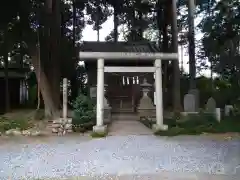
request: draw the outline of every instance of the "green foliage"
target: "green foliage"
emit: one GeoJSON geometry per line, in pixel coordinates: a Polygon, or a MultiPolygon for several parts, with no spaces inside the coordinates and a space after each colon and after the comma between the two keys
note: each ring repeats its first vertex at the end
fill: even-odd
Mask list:
{"type": "MultiPolygon", "coordinates": [[[[192,114],[185,117],[178,121],[175,121],[175,124],[170,121],[169,129],[166,131],[159,131],[155,133],[155,135],[166,136],[188,135],[196,135],[204,133],[219,133],[236,132],[240,132],[240,123],[239,118],[234,117],[230,117],[222,119],[220,123],[216,121],[215,117],[211,114],[207,113],[200,113],[198,114],[192,114]]],[[[165,124],[169,124],[167,120],[165,124]]]]}
{"type": "Polygon", "coordinates": [[[35,111],[34,114],[34,118],[33,116],[34,120],[43,120],[45,118],[45,114],[43,109],[39,109],[35,111]]]}
{"type": "Polygon", "coordinates": [[[74,112],[73,122],[73,126],[78,127],[80,127],[80,125],[83,125],[88,123],[95,122],[96,112],[95,107],[93,101],[89,97],[82,94],[80,94],[73,103],[73,109],[74,107],[73,114],[74,112]]]}
{"type": "MultiPolygon", "coordinates": [[[[159,131],[155,132],[155,135],[166,136],[188,135],[196,135],[204,133],[219,133],[236,132],[240,132],[240,123],[239,119],[240,115],[238,116],[233,116],[225,118],[223,118],[220,122],[220,123],[216,121],[216,119],[213,115],[213,114],[201,112],[202,113],[196,114],[190,114],[186,116],[182,116],[181,119],[174,119],[176,118],[168,119],[164,119],[164,124],[168,124],[168,130],[166,131],[159,131]]],[[[154,122],[149,120],[145,118],[140,120],[144,125],[150,128],[151,128],[154,123],[154,122]]]]}
{"type": "Polygon", "coordinates": [[[211,127],[209,128],[209,132],[216,133],[220,133],[235,132],[240,133],[240,116],[238,113],[238,115],[226,117],[222,119],[220,123],[218,124],[216,128],[212,127],[212,129],[210,129],[211,127]]]}
{"type": "Polygon", "coordinates": [[[218,73],[227,78],[239,75],[239,71],[240,65],[238,60],[240,56],[239,51],[240,33],[239,35],[240,27],[240,22],[239,18],[240,12],[240,4],[239,0],[222,0],[217,2],[217,3],[203,20],[200,24],[200,28],[204,35],[202,39],[203,50],[204,52],[204,57],[207,57],[212,63],[213,71],[218,73]]]}
{"type": "Polygon", "coordinates": [[[94,132],[92,132],[91,135],[93,138],[102,138],[107,136],[107,132],[98,133],[94,132]]]}
{"type": "Polygon", "coordinates": [[[38,89],[37,91],[37,85],[35,85],[28,88],[28,93],[29,97],[28,100],[28,104],[32,106],[36,105],[37,99],[37,93],[38,89]]]}
{"type": "Polygon", "coordinates": [[[140,120],[140,122],[144,124],[146,127],[151,128],[153,127],[151,126],[155,123],[149,119],[148,119],[145,117],[141,117],[140,120]]]}
{"type": "Polygon", "coordinates": [[[19,117],[20,118],[10,119],[6,117],[2,116],[0,118],[0,132],[2,132],[12,129],[16,129],[25,130],[33,126],[33,125],[28,119],[19,117]]]}

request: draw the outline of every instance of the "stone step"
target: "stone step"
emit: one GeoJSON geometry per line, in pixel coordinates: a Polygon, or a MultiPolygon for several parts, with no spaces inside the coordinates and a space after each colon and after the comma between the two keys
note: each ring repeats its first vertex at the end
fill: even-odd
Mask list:
{"type": "Polygon", "coordinates": [[[113,113],[112,116],[112,120],[124,120],[122,121],[128,120],[126,121],[133,120],[139,120],[139,118],[137,114],[138,113],[113,113]]]}
{"type": "Polygon", "coordinates": [[[112,108],[112,112],[115,113],[132,113],[133,111],[133,109],[131,108],[112,108]]]}

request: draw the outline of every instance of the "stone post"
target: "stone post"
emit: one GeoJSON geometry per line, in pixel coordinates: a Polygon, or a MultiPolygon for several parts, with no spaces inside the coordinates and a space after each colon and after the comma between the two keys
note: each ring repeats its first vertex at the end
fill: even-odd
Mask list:
{"type": "Polygon", "coordinates": [[[57,133],[59,135],[63,135],[67,133],[71,133],[72,131],[72,118],[68,118],[68,86],[68,82],[67,78],[64,78],[63,81],[63,105],[62,114],[62,118],[58,119],[59,120],[54,120],[52,126],[52,131],[53,133],[57,133]]]}
{"type": "Polygon", "coordinates": [[[67,88],[68,82],[67,78],[64,78],[63,81],[63,120],[66,121],[67,121],[67,113],[68,109],[67,105],[68,99],[67,88]]]}
{"type": "Polygon", "coordinates": [[[225,105],[224,110],[224,115],[226,116],[230,116],[231,111],[233,110],[233,106],[231,105],[225,105]]]}
{"type": "Polygon", "coordinates": [[[106,97],[107,90],[106,90],[108,86],[107,84],[104,84],[104,122],[108,122],[108,124],[111,120],[111,108],[109,104],[108,99],[106,97]]]}
{"type": "Polygon", "coordinates": [[[219,122],[221,121],[221,109],[220,108],[216,108],[215,111],[216,120],[219,122]]]}
{"type": "Polygon", "coordinates": [[[106,90],[108,86],[107,84],[104,84],[104,108],[109,108],[108,98],[107,100],[106,95],[107,90],[106,90]]]}
{"type": "Polygon", "coordinates": [[[143,95],[141,99],[140,100],[138,107],[138,113],[140,118],[143,117],[152,117],[153,113],[155,113],[155,108],[152,102],[152,99],[150,98],[148,93],[150,92],[150,88],[152,85],[148,83],[146,78],[145,77],[142,84],[140,84],[140,85],[142,89],[143,95]]]}
{"type": "Polygon", "coordinates": [[[97,62],[97,113],[96,118],[97,122],[96,126],[93,127],[93,131],[99,133],[105,132],[107,127],[103,126],[104,114],[104,59],[98,59],[97,62]]]}
{"type": "Polygon", "coordinates": [[[156,100],[156,123],[153,127],[154,131],[163,130],[167,130],[168,128],[168,126],[163,124],[163,106],[162,89],[162,70],[161,61],[160,59],[156,59],[155,61],[156,73],[155,82],[156,100]]]}

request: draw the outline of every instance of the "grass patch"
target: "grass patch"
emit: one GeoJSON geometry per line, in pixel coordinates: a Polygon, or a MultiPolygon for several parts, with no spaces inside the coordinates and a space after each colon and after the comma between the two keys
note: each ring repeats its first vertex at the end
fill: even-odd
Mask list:
{"type": "Polygon", "coordinates": [[[101,138],[106,137],[108,133],[106,132],[99,133],[95,132],[92,132],[91,135],[92,138],[101,138]]]}
{"type": "Polygon", "coordinates": [[[8,130],[13,129],[25,130],[30,128],[34,126],[34,125],[30,120],[23,117],[8,118],[8,117],[1,116],[0,119],[0,132],[4,132],[8,130]]]}
{"type": "MultiPolygon", "coordinates": [[[[198,135],[204,133],[226,133],[235,132],[240,133],[240,118],[238,117],[228,117],[221,120],[220,123],[215,119],[213,115],[205,113],[201,113],[197,114],[191,114],[187,116],[178,118],[168,119],[164,119],[164,124],[168,124],[168,130],[166,131],[159,131],[155,132],[155,135],[166,136],[188,135],[198,135]]],[[[152,126],[155,122],[149,120],[145,118],[140,120],[144,125],[150,128],[152,127],[152,126]]]]}
{"type": "Polygon", "coordinates": [[[93,122],[89,122],[87,123],[80,124],[78,125],[74,124],[73,127],[73,131],[76,132],[85,133],[83,132],[91,131],[93,126],[97,123],[93,122]]]}
{"type": "Polygon", "coordinates": [[[151,129],[153,124],[154,124],[154,122],[150,120],[146,117],[141,117],[140,120],[141,124],[142,123],[147,127],[151,129]]]}
{"type": "MultiPolygon", "coordinates": [[[[142,123],[147,127],[151,129],[152,127],[156,122],[153,121],[148,119],[148,118],[145,117],[141,117],[140,122],[142,123]]],[[[168,125],[168,127],[175,127],[176,125],[176,120],[168,118],[167,118],[163,120],[163,123],[168,125]]]]}

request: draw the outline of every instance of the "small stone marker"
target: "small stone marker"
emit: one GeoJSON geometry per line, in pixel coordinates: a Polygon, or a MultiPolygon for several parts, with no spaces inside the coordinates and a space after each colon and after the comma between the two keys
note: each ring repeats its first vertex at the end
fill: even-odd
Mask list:
{"type": "Polygon", "coordinates": [[[108,101],[105,95],[106,95],[106,87],[109,86],[105,84],[104,87],[104,109],[106,109],[110,108],[108,101]]]}
{"type": "Polygon", "coordinates": [[[138,109],[154,109],[154,106],[151,99],[148,95],[148,94],[150,91],[150,89],[149,89],[152,85],[148,83],[146,78],[144,78],[143,81],[143,83],[139,85],[143,88],[142,89],[143,95],[140,100],[139,104],[138,109]]]}
{"type": "Polygon", "coordinates": [[[156,92],[154,90],[154,104],[156,107],[156,92]]]}
{"type": "Polygon", "coordinates": [[[66,120],[67,120],[67,116],[68,106],[67,108],[68,99],[67,88],[68,82],[67,78],[64,78],[63,81],[63,119],[66,120]]]}
{"type": "Polygon", "coordinates": [[[186,94],[184,97],[184,111],[187,112],[195,112],[195,96],[192,94],[186,94]]]}
{"type": "Polygon", "coordinates": [[[66,78],[64,78],[63,81],[63,103],[62,118],[60,118],[56,120],[53,121],[52,127],[52,131],[53,133],[57,133],[59,135],[63,135],[67,133],[68,132],[72,132],[72,119],[70,118],[68,118],[68,91],[67,87],[68,83],[68,79],[66,78]]]}
{"type": "Polygon", "coordinates": [[[225,116],[229,116],[231,111],[233,110],[233,106],[231,105],[225,105],[224,112],[225,116]]]}
{"type": "Polygon", "coordinates": [[[195,104],[194,109],[195,107],[194,111],[198,111],[199,107],[199,90],[197,89],[193,89],[189,90],[188,94],[190,94],[194,95],[195,99],[195,104]]]}
{"type": "Polygon", "coordinates": [[[220,122],[221,118],[221,109],[220,108],[216,108],[215,111],[215,116],[217,121],[220,122]]]}
{"type": "Polygon", "coordinates": [[[207,102],[206,106],[206,110],[209,112],[211,112],[215,113],[216,107],[216,101],[211,97],[210,97],[207,102]]]}
{"type": "Polygon", "coordinates": [[[90,97],[92,98],[96,98],[97,96],[97,87],[91,87],[90,90],[90,97]]]}

